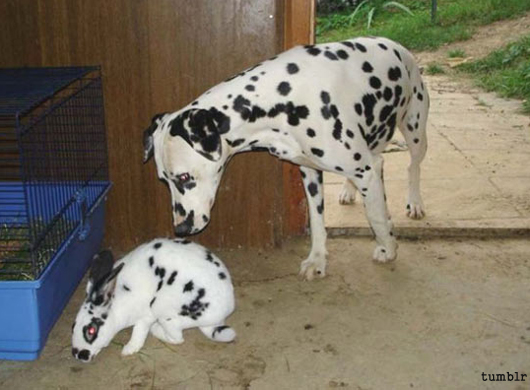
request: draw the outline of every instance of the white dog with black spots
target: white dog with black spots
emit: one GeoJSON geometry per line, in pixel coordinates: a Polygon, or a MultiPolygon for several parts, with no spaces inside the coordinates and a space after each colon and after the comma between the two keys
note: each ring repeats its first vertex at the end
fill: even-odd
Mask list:
{"type": "Polygon", "coordinates": [[[372,256],[375,261],[387,262],[395,259],[397,246],[387,208],[382,177],[383,167],[382,151],[391,140],[397,126],[405,138],[411,157],[409,169],[409,193],[406,207],[408,216],[415,219],[424,217],[424,208],[420,193],[420,166],[427,149],[426,127],[429,105],[429,97],[417,65],[411,53],[400,45],[385,38],[365,37],[340,42],[296,47],[261,63],[217,85],[179,111],[155,116],[150,127],[144,133],[144,162],[154,155],[158,176],[169,184],[172,198],[175,233],[180,236],[195,234],[206,227],[224,169],[234,154],[254,150],[265,150],[279,158],[299,165],[303,177],[309,208],[312,247],[308,258],[301,265],[301,273],[308,279],[326,274],[326,233],[323,216],[322,170],[344,175],[346,180],[340,199],[341,203],[352,201],[357,189],[362,196],[366,215],[378,243],[372,256]]]}

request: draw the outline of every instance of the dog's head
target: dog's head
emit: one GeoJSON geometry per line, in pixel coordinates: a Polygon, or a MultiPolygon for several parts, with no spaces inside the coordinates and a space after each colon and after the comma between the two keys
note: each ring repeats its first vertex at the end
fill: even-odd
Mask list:
{"type": "Polygon", "coordinates": [[[178,236],[184,236],[197,233],[203,230],[210,220],[210,213],[227,158],[223,153],[223,142],[220,135],[230,130],[230,118],[213,108],[209,110],[201,109],[188,109],[176,114],[159,114],[154,117],[150,127],[144,131],[144,162],[154,155],[159,178],[167,182],[171,193],[175,231],[178,236]]]}

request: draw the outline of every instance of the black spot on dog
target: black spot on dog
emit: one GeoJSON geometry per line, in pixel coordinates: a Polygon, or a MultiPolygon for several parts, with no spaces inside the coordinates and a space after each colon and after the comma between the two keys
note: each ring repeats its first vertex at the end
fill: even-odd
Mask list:
{"type": "Polygon", "coordinates": [[[307,187],[310,194],[313,198],[318,192],[318,185],[316,183],[312,182],[307,187]]]}
{"type": "Polygon", "coordinates": [[[151,256],[148,261],[149,261],[149,266],[152,267],[154,263],[154,258],[155,257],[151,256]]]}
{"type": "Polygon", "coordinates": [[[346,41],[342,41],[344,42],[339,42],[343,45],[353,50],[354,51],[356,50],[354,44],[352,42],[346,41]]]}
{"type": "Polygon", "coordinates": [[[360,103],[356,103],[354,106],[355,110],[358,115],[362,115],[363,111],[362,106],[360,103]]]}
{"type": "Polygon", "coordinates": [[[333,61],[337,61],[338,59],[338,58],[333,52],[326,50],[324,54],[327,58],[333,61]]]}
{"type": "Polygon", "coordinates": [[[382,43],[378,43],[378,46],[382,48],[383,50],[387,50],[388,49],[387,46],[382,43]]]}
{"type": "Polygon", "coordinates": [[[189,292],[193,291],[194,287],[194,285],[193,281],[190,280],[188,283],[186,283],[183,289],[183,292],[189,292]]]}
{"type": "Polygon", "coordinates": [[[335,118],[337,118],[339,116],[339,112],[336,106],[336,105],[333,104],[329,106],[329,110],[331,115],[335,118]]]}
{"type": "Polygon", "coordinates": [[[350,130],[348,129],[346,130],[346,134],[349,138],[353,138],[354,137],[354,133],[350,130]]]}
{"type": "Polygon", "coordinates": [[[419,143],[419,139],[418,138],[414,138],[413,142],[415,143],[419,143]]]}
{"type": "Polygon", "coordinates": [[[355,45],[356,48],[360,51],[364,53],[367,51],[366,47],[365,46],[361,44],[356,42],[355,45]]]}
{"type": "Polygon", "coordinates": [[[266,116],[267,113],[261,108],[257,106],[252,106],[250,101],[242,96],[240,95],[234,99],[233,107],[234,111],[238,112],[243,120],[251,122],[255,122],[256,120],[266,116]]]}
{"type": "Polygon", "coordinates": [[[156,300],[156,297],[152,297],[154,298],[150,301],[150,307],[152,307],[156,300]]]}
{"type": "Polygon", "coordinates": [[[155,250],[158,250],[162,245],[162,243],[160,242],[158,242],[153,245],[153,246],[155,250]]]}
{"type": "Polygon", "coordinates": [[[162,288],[163,284],[163,280],[160,280],[157,287],[157,291],[158,291],[162,288]]]}
{"type": "Polygon", "coordinates": [[[126,291],[130,291],[130,289],[127,285],[123,284],[125,285],[122,285],[123,289],[126,291]]]}
{"type": "Polygon", "coordinates": [[[375,89],[379,89],[380,88],[382,84],[380,79],[378,77],[374,76],[371,76],[369,80],[370,86],[375,89]]]}
{"type": "Polygon", "coordinates": [[[259,77],[257,76],[252,76],[251,79],[252,81],[257,82],[259,79],[259,77]]]}
{"type": "Polygon", "coordinates": [[[255,86],[248,84],[250,85],[246,85],[245,88],[245,90],[250,91],[250,92],[255,91],[255,86]]]}
{"type": "Polygon", "coordinates": [[[420,93],[419,94],[418,92],[417,97],[420,101],[423,101],[423,95],[420,93]]]}
{"type": "Polygon", "coordinates": [[[400,54],[396,49],[392,50],[394,51],[394,53],[398,59],[402,62],[402,59],[400,54]]]}
{"type": "Polygon", "coordinates": [[[364,107],[364,113],[366,120],[366,124],[370,127],[373,122],[374,118],[374,114],[373,112],[375,105],[377,101],[374,95],[372,94],[367,94],[363,96],[362,100],[364,107]]]}
{"type": "Polygon", "coordinates": [[[337,56],[342,59],[345,60],[349,58],[349,56],[346,51],[342,50],[338,50],[336,53],[337,56]]]}
{"type": "Polygon", "coordinates": [[[244,138],[241,138],[237,139],[231,142],[231,146],[234,147],[236,147],[244,143],[245,141],[245,139],[244,138]]]}
{"type": "Polygon", "coordinates": [[[177,271],[173,271],[167,281],[168,286],[173,284],[178,273],[177,271]]]}
{"type": "Polygon", "coordinates": [[[383,96],[386,101],[390,101],[392,99],[393,93],[391,88],[387,87],[385,87],[384,91],[383,96]]]}
{"type": "Polygon", "coordinates": [[[277,89],[280,94],[280,95],[285,96],[289,94],[291,90],[291,87],[289,83],[285,81],[283,81],[278,85],[277,89]]]}
{"type": "Polygon", "coordinates": [[[221,271],[218,275],[221,280],[227,279],[226,278],[226,274],[222,272],[221,271]]]}
{"type": "Polygon", "coordinates": [[[403,89],[402,88],[400,85],[396,85],[394,91],[395,96],[393,104],[396,108],[397,107],[400,100],[403,89]]]}
{"type": "Polygon", "coordinates": [[[307,53],[313,56],[318,56],[321,52],[321,50],[313,45],[307,45],[303,47],[306,49],[307,53]]]}
{"type": "Polygon", "coordinates": [[[327,105],[326,105],[321,108],[321,113],[324,119],[326,120],[330,119],[331,115],[329,108],[327,105]]]}
{"type": "Polygon", "coordinates": [[[311,152],[316,156],[319,157],[323,157],[324,153],[324,151],[320,149],[316,148],[311,148],[311,152]]]}
{"type": "Polygon", "coordinates": [[[343,127],[342,122],[338,119],[337,118],[334,124],[334,129],[332,133],[333,137],[337,140],[341,140],[342,133],[342,129],[343,127]]]}
{"type": "Polygon", "coordinates": [[[321,200],[321,202],[317,207],[317,212],[320,214],[322,214],[324,209],[324,200],[321,200]]]}
{"type": "Polygon", "coordinates": [[[373,71],[373,67],[372,66],[369,62],[366,61],[363,63],[362,70],[367,73],[371,73],[373,71]]]}
{"type": "Polygon", "coordinates": [[[203,222],[206,223],[210,220],[209,219],[206,215],[202,215],[203,222]]]}
{"type": "Polygon", "coordinates": [[[311,137],[311,138],[315,137],[316,134],[314,130],[310,128],[308,128],[306,132],[307,136],[311,137]]]}
{"type": "Polygon", "coordinates": [[[341,166],[336,166],[335,169],[336,171],[343,172],[343,168],[339,167],[341,166]]]}
{"type": "Polygon", "coordinates": [[[330,97],[329,93],[325,91],[322,91],[320,95],[321,99],[324,104],[329,104],[331,100],[330,97]]]}
{"type": "Polygon", "coordinates": [[[409,123],[407,123],[407,129],[412,132],[413,130],[414,132],[414,130],[413,126],[409,123]]]}
{"type": "Polygon", "coordinates": [[[299,67],[294,63],[289,63],[287,66],[287,72],[290,74],[294,74],[298,72],[299,72],[299,67]]]}
{"type": "Polygon", "coordinates": [[[382,122],[386,121],[386,120],[392,112],[394,108],[394,107],[390,105],[385,105],[380,112],[379,117],[380,122],[382,122]]]}
{"type": "Polygon", "coordinates": [[[309,109],[305,106],[296,106],[291,102],[286,103],[288,104],[279,103],[269,110],[268,115],[270,117],[275,117],[281,113],[285,113],[287,116],[287,120],[288,124],[292,126],[296,126],[300,124],[300,119],[305,119],[309,114],[309,109]]]}
{"type": "Polygon", "coordinates": [[[362,157],[360,153],[355,153],[354,155],[354,159],[355,161],[359,161],[362,157]]]}
{"type": "Polygon", "coordinates": [[[402,74],[400,68],[396,66],[397,67],[390,68],[388,72],[388,78],[392,81],[396,81],[400,78],[402,74]]]}

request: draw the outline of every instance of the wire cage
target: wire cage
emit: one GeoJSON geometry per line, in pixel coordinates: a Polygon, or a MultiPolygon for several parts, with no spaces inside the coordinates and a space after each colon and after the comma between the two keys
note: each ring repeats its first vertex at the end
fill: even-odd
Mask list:
{"type": "Polygon", "coordinates": [[[74,237],[82,239],[88,234],[90,227],[87,217],[109,189],[107,153],[101,74],[100,67],[65,67],[59,68],[32,68],[0,69],[0,280],[37,280],[52,260],[74,237]]]}

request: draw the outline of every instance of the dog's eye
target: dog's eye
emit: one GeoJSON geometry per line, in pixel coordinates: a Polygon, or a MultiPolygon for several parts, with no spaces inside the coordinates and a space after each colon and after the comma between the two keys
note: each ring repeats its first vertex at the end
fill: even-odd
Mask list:
{"type": "Polygon", "coordinates": [[[177,177],[180,183],[183,184],[189,181],[190,180],[190,176],[189,173],[183,173],[177,176],[177,177]]]}

